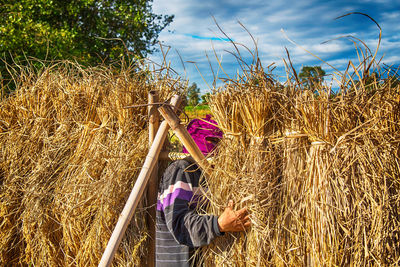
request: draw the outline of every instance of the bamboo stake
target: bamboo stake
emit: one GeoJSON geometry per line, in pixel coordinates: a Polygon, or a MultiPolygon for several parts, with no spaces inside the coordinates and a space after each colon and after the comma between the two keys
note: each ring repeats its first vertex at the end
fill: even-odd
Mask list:
{"type": "Polygon", "coordinates": [[[180,152],[173,152],[165,151],[165,150],[160,152],[159,159],[161,161],[173,161],[181,159],[183,159],[188,156],[188,154],[180,152]]]}
{"type": "Polygon", "coordinates": [[[149,101],[148,103],[150,104],[148,108],[149,122],[150,122],[149,127],[149,145],[151,146],[152,143],[157,133],[160,124],[159,121],[160,117],[157,108],[157,106],[153,104],[159,102],[159,96],[158,91],[150,91],[148,97],[149,101]]]}
{"type": "MultiPolygon", "coordinates": [[[[157,161],[152,172],[147,186],[147,190],[146,195],[148,203],[148,218],[149,244],[148,251],[147,266],[151,267],[155,267],[155,240],[156,236],[155,230],[156,208],[157,195],[158,183],[158,161],[157,161]]],[[[152,104],[159,102],[159,96],[157,91],[150,91],[148,97],[148,103],[150,104],[148,108],[149,122],[149,146],[150,148],[156,135],[157,131],[159,127],[159,120],[160,116],[156,106],[152,104]]]]}
{"type": "MultiPolygon", "coordinates": [[[[161,151],[159,157],[159,161],[173,161],[186,158],[188,155],[187,153],[177,152],[175,152],[161,151]]],[[[210,163],[212,163],[214,159],[214,157],[207,157],[206,160],[210,163]]]]}
{"type": "MultiPolygon", "coordinates": [[[[137,179],[118,221],[101,259],[99,266],[110,266],[114,256],[123,237],[126,229],[130,222],[134,214],[136,208],[142,196],[153,169],[158,159],[158,157],[168,132],[169,126],[165,120],[160,126],[156,136],[150,149],[137,179]]],[[[171,104],[176,110],[181,102],[181,97],[175,95],[171,100],[171,104]]]]}
{"type": "Polygon", "coordinates": [[[188,151],[195,161],[200,167],[208,178],[210,175],[209,171],[210,169],[210,165],[185,127],[180,123],[180,119],[175,113],[169,106],[164,105],[158,108],[160,113],[168,123],[178,138],[188,151]]]}

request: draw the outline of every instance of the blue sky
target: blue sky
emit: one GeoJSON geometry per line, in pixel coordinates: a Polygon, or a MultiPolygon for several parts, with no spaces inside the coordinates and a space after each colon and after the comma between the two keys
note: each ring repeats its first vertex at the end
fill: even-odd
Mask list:
{"type": "MultiPolygon", "coordinates": [[[[265,68],[273,62],[276,68],[273,72],[281,82],[285,82],[286,76],[283,61],[286,57],[285,46],[289,51],[296,71],[300,71],[301,67],[305,65],[320,65],[328,73],[334,73],[333,69],[308,53],[304,49],[308,50],[341,71],[344,70],[349,60],[358,63],[356,51],[352,42],[347,38],[337,38],[341,36],[351,35],[362,40],[374,51],[378,42],[379,30],[377,26],[365,16],[353,15],[335,20],[339,16],[352,12],[360,12],[365,13],[374,18],[382,28],[382,39],[378,57],[384,56],[382,62],[389,65],[400,63],[400,1],[376,0],[350,1],[338,0],[334,1],[298,0],[265,1],[257,0],[240,1],[236,0],[204,0],[200,1],[188,0],[153,0],[153,11],[158,14],[175,14],[174,22],[160,34],[159,39],[163,45],[171,47],[167,58],[173,69],[190,82],[196,82],[204,94],[209,91],[215,76],[222,78],[229,77],[234,78],[240,69],[239,65],[236,60],[229,52],[233,52],[234,48],[218,28],[213,18],[230,38],[254,51],[254,45],[252,39],[238,22],[239,20],[254,37],[257,43],[259,56],[265,68]],[[216,57],[220,59],[224,72],[220,69],[216,57]]],[[[251,59],[251,54],[243,48],[240,53],[248,63],[251,59]]],[[[160,53],[151,54],[150,59],[156,62],[162,62],[160,53]]],[[[326,83],[333,83],[333,88],[338,84],[330,76],[325,78],[326,83]]]]}

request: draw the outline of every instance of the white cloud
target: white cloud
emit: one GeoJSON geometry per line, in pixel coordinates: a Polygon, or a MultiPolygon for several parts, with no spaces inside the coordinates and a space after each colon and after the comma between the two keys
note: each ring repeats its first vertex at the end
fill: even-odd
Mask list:
{"type": "Polygon", "coordinates": [[[390,65],[394,64],[398,66],[400,63],[400,55],[392,55],[384,57],[383,58],[382,62],[388,65],[390,65]]]}
{"type": "Polygon", "coordinates": [[[393,2],[392,0],[362,0],[359,2],[363,3],[367,3],[382,4],[389,4],[393,2]]]}
{"type": "MultiPolygon", "coordinates": [[[[244,45],[253,51],[255,46],[249,34],[241,27],[237,21],[241,21],[255,39],[261,60],[267,65],[276,61],[278,75],[284,76],[284,70],[282,58],[286,58],[285,46],[289,51],[294,64],[299,69],[301,65],[324,64],[299,46],[299,45],[320,57],[338,68],[344,68],[350,59],[356,59],[356,53],[353,43],[346,38],[333,39],[350,34],[364,40],[373,51],[376,47],[378,30],[373,23],[361,21],[360,16],[351,16],[338,20],[333,19],[339,16],[354,11],[362,11],[367,5],[371,12],[370,15],[378,20],[383,29],[383,38],[379,55],[386,54],[385,60],[392,62],[400,61],[398,57],[389,55],[397,52],[400,44],[400,25],[398,21],[400,14],[396,8],[396,4],[392,2],[391,9],[384,9],[386,1],[364,1],[359,2],[342,0],[321,2],[316,0],[298,1],[293,0],[277,1],[250,0],[243,2],[232,0],[223,0],[219,1],[209,0],[196,1],[192,0],[153,0],[153,12],[161,14],[175,14],[174,22],[167,29],[173,32],[164,31],[160,35],[160,40],[165,44],[171,46],[170,59],[177,69],[182,70],[180,59],[175,50],[178,50],[184,61],[196,61],[204,76],[211,79],[208,60],[204,53],[208,53],[213,69],[218,69],[218,64],[214,52],[222,58],[222,63],[229,74],[235,75],[238,65],[233,57],[225,51],[236,51],[230,42],[217,41],[195,38],[190,36],[209,37],[225,37],[216,25],[212,17],[213,15],[220,26],[226,34],[236,42],[244,45]],[[280,28],[284,28],[287,36],[298,44],[294,45],[281,33],[280,28]],[[327,39],[332,41],[323,44],[327,39]]],[[[199,83],[203,89],[205,87],[195,67],[190,64],[186,64],[188,78],[199,83]]],[[[240,49],[242,56],[250,61],[251,54],[244,49],[240,49]]],[[[161,56],[152,54],[151,59],[161,56]]]]}
{"type": "Polygon", "coordinates": [[[389,12],[385,12],[382,14],[382,18],[385,20],[389,20],[400,19],[400,12],[398,11],[391,11],[389,12]]]}

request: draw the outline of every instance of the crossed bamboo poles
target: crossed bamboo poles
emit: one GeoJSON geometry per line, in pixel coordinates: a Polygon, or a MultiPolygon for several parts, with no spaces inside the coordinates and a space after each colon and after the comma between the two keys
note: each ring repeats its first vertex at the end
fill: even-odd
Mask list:
{"type": "MultiPolygon", "coordinates": [[[[157,178],[154,173],[160,153],[168,133],[170,127],[181,142],[186,148],[191,156],[203,171],[206,176],[209,176],[209,164],[192,138],[174,111],[178,111],[182,101],[181,96],[175,95],[171,99],[168,105],[164,104],[158,108],[159,113],[166,119],[160,124],[157,132],[151,145],[142,168],[122,212],[121,213],[98,266],[100,267],[111,266],[112,261],[126,230],[145,191],[147,184],[151,185],[150,194],[153,202],[156,192],[153,187],[157,186],[157,178]]],[[[153,233],[151,246],[148,261],[149,266],[154,266],[154,243],[155,237],[153,233]]],[[[149,98],[151,103],[154,99],[154,92],[150,92],[149,98]]],[[[156,116],[154,109],[148,113],[156,116]]],[[[149,135],[150,139],[154,128],[152,127],[149,135]]],[[[152,218],[153,224],[154,227],[155,218],[152,218]]],[[[155,216],[154,213],[150,212],[151,216],[155,216]]]]}

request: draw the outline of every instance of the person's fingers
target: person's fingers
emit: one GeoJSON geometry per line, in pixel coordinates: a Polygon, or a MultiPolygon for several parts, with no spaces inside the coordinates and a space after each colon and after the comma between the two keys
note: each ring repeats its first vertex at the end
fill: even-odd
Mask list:
{"type": "Polygon", "coordinates": [[[241,218],[245,217],[248,213],[247,208],[243,208],[237,211],[237,215],[241,218]]]}
{"type": "Polygon", "coordinates": [[[250,220],[250,215],[245,216],[242,220],[243,221],[245,222],[250,220]]]}
{"type": "Polygon", "coordinates": [[[248,221],[247,222],[243,224],[244,228],[246,228],[246,229],[250,227],[251,225],[251,221],[250,220],[248,221]]]}
{"type": "Polygon", "coordinates": [[[234,209],[233,208],[234,204],[233,200],[229,200],[228,203],[228,208],[234,209]]]}

